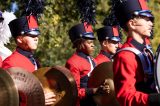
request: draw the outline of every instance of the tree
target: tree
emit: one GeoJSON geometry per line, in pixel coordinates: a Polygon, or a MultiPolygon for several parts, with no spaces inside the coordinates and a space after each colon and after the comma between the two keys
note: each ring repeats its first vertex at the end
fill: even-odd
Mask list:
{"type": "Polygon", "coordinates": [[[150,9],[151,9],[153,14],[154,14],[155,19],[154,20],[154,30],[153,39],[151,40],[152,42],[152,44],[154,52],[155,52],[160,42],[159,38],[160,36],[159,37],[160,33],[159,29],[160,25],[159,21],[160,17],[160,14],[158,14],[160,11],[160,1],[158,0],[150,0],[149,5],[150,9]]]}
{"type": "MultiPolygon", "coordinates": [[[[46,0],[46,4],[44,13],[40,19],[39,21],[40,25],[41,34],[39,44],[39,46],[36,52],[36,55],[39,59],[43,66],[51,66],[59,64],[60,65],[64,65],[66,61],[71,55],[74,51],[72,48],[72,45],[69,39],[68,35],[68,31],[70,28],[72,26],[80,22],[78,11],[76,7],[76,1],[74,0],[46,0]]],[[[100,0],[99,2],[98,0],[97,13],[97,23],[100,24],[101,24],[102,20],[105,18],[108,7],[107,1],[105,0],[100,0]]],[[[2,7],[3,10],[10,7],[11,0],[7,0],[9,1],[6,3],[3,2],[1,3],[2,7]]],[[[19,7],[22,7],[20,3],[20,0],[17,0],[19,7]]],[[[13,41],[12,44],[8,45],[13,49],[15,47],[11,46],[14,45],[13,41]]],[[[20,9],[17,14],[19,15],[23,8],[18,8],[20,9]]],[[[96,28],[100,26],[101,25],[97,25],[93,27],[96,28]]],[[[100,47],[96,48],[97,49],[100,47]]]]}
{"type": "MultiPolygon", "coordinates": [[[[74,51],[72,48],[71,40],[70,42],[68,35],[68,31],[70,27],[80,22],[78,11],[76,7],[76,0],[46,0],[46,4],[45,8],[44,13],[39,20],[41,34],[39,42],[39,46],[35,54],[39,59],[43,66],[64,65],[66,61],[71,55],[74,51]]],[[[154,51],[155,51],[159,43],[158,34],[159,36],[160,32],[158,29],[160,25],[160,23],[158,23],[158,20],[160,16],[160,14],[156,14],[160,12],[160,2],[157,0],[150,0],[149,5],[150,8],[155,16],[154,34],[154,38],[152,41],[154,51]]],[[[107,16],[109,7],[109,0],[98,0],[96,16],[97,24],[93,27],[95,31],[98,28],[102,27],[102,23],[104,18],[107,16]]],[[[0,2],[1,11],[2,10],[4,10],[9,9],[10,5],[13,0],[6,0],[6,3],[2,0],[0,2]]],[[[19,11],[15,14],[19,17],[20,14],[23,9],[22,3],[20,1],[22,0],[16,0],[19,6],[19,11]]],[[[98,41],[95,41],[96,46],[96,50],[94,56],[98,53],[100,47],[98,41]]],[[[13,50],[15,46],[14,41],[11,41],[13,42],[7,46],[13,50]]],[[[125,34],[123,38],[125,39],[125,34]]]]}

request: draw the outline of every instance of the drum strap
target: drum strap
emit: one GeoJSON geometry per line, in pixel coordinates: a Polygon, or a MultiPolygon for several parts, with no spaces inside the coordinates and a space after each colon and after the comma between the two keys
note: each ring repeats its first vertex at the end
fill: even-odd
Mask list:
{"type": "Polygon", "coordinates": [[[87,75],[90,76],[90,75],[92,71],[95,67],[95,63],[90,56],[87,56],[89,62],[91,66],[91,69],[87,75]]]}
{"type": "MultiPolygon", "coordinates": [[[[141,62],[144,72],[144,74],[149,74],[147,75],[153,74],[152,69],[151,71],[151,66],[149,65],[150,63],[151,62],[147,63],[146,63],[146,59],[144,58],[146,58],[142,52],[135,48],[127,47],[125,48],[123,48],[117,51],[117,53],[121,52],[122,51],[128,51],[132,52],[136,55],[137,55],[141,62]],[[147,64],[148,64],[148,65],[147,66],[147,64]]],[[[147,57],[147,62],[149,61],[147,57]]]]}

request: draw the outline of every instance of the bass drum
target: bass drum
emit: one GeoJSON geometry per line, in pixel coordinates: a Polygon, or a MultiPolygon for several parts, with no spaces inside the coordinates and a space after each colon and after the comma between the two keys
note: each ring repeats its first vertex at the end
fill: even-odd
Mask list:
{"type": "Polygon", "coordinates": [[[41,68],[34,72],[33,74],[39,79],[42,84],[44,88],[44,91],[47,92],[47,91],[50,92],[54,92],[56,95],[56,102],[52,105],[50,106],[76,106],[77,96],[78,98],[78,93],[75,80],[74,79],[74,78],[68,69],[64,67],[60,66],[55,66],[53,67],[47,67],[41,68]]]}
{"type": "Polygon", "coordinates": [[[91,76],[89,78],[88,83],[88,87],[91,88],[96,88],[100,86],[100,85],[104,83],[104,81],[108,83],[110,88],[110,93],[108,94],[109,93],[103,94],[97,94],[93,97],[95,102],[96,102],[98,106],[119,106],[119,104],[117,100],[116,100],[114,87],[113,76],[113,63],[111,62],[105,62],[100,64],[96,67],[95,67],[91,74],[91,76]]]}
{"type": "Polygon", "coordinates": [[[156,59],[154,65],[154,70],[155,68],[154,72],[154,75],[156,87],[157,92],[160,93],[160,45],[159,45],[156,52],[155,57],[156,59]]]}

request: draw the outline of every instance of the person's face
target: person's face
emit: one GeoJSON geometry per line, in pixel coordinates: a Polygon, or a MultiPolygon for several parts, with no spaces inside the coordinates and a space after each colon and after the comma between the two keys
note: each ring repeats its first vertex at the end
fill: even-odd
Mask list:
{"type": "Polygon", "coordinates": [[[107,40],[103,41],[103,49],[109,53],[111,54],[115,54],[118,48],[118,46],[119,42],[111,40],[107,40]]]}
{"type": "Polygon", "coordinates": [[[151,20],[149,19],[151,18],[145,17],[137,17],[133,19],[133,24],[132,24],[134,27],[134,31],[139,34],[146,37],[150,37],[151,36],[151,32],[153,28],[153,24],[151,20]]]}
{"type": "Polygon", "coordinates": [[[18,46],[19,46],[23,49],[29,51],[33,51],[37,49],[38,43],[38,37],[36,36],[20,36],[18,37],[17,38],[18,46]]]}
{"type": "Polygon", "coordinates": [[[92,54],[94,50],[94,41],[92,40],[85,40],[82,44],[82,51],[87,54],[92,54]]]}

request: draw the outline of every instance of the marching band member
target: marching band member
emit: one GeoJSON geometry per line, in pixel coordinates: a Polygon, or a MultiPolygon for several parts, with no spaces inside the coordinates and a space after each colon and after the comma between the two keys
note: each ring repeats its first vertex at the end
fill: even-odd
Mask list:
{"type": "Polygon", "coordinates": [[[97,93],[97,92],[101,90],[102,92],[109,89],[110,88],[103,86],[98,87],[100,88],[89,88],[87,87],[88,79],[92,71],[96,65],[96,63],[93,57],[91,57],[92,52],[93,54],[94,48],[94,42],[95,38],[93,34],[93,31],[91,25],[86,23],[81,23],[83,24],[78,24],[72,27],[69,31],[69,36],[73,44],[73,48],[76,48],[76,52],[67,60],[66,64],[66,68],[68,68],[71,72],[74,77],[77,84],[78,94],[78,99],[77,106],[96,106],[95,102],[92,100],[92,96],[97,93]]]}
{"type": "Polygon", "coordinates": [[[91,57],[92,52],[93,54],[94,48],[94,43],[95,37],[94,37],[92,28],[90,24],[87,24],[86,22],[84,23],[78,24],[72,27],[69,31],[69,36],[73,44],[73,48],[77,49],[76,50],[76,52],[67,60],[66,64],[66,68],[68,68],[71,72],[75,79],[77,85],[78,93],[78,99],[77,106],[96,106],[95,102],[93,101],[92,96],[98,92],[98,91],[105,92],[108,88],[104,86],[103,85],[98,88],[88,88],[87,83],[88,83],[88,79],[92,71],[96,65],[96,63],[93,57],[91,57]]]}
{"type": "Polygon", "coordinates": [[[111,61],[113,56],[116,52],[119,46],[118,46],[120,42],[120,40],[121,40],[119,36],[120,34],[118,28],[118,26],[106,26],[97,30],[98,39],[100,43],[101,46],[101,50],[97,57],[95,58],[97,63],[98,64],[102,64],[100,63],[111,61]]]}
{"type": "Polygon", "coordinates": [[[76,48],[76,52],[68,59],[66,63],[66,67],[70,70],[74,77],[77,84],[78,94],[78,101],[77,105],[80,106],[86,106],[90,104],[90,106],[94,106],[95,105],[93,102],[89,103],[89,99],[85,99],[88,97],[96,93],[97,89],[98,88],[93,89],[89,88],[87,88],[87,84],[88,78],[93,69],[96,65],[94,58],[93,59],[90,55],[93,53],[94,49],[94,42],[95,38],[93,34],[92,26],[86,23],[82,23],[74,26],[69,30],[69,36],[73,44],[73,48],[76,48]]]}
{"type": "Polygon", "coordinates": [[[145,0],[112,0],[115,12],[115,14],[121,26],[127,34],[127,39],[120,50],[115,56],[114,61],[114,65],[113,69],[114,73],[114,79],[116,96],[121,106],[159,106],[160,104],[160,95],[155,93],[156,92],[154,88],[153,80],[153,55],[152,53],[146,45],[147,44],[146,39],[150,37],[153,29],[153,25],[154,17],[151,12],[148,8],[145,0]]]}
{"type": "MultiPolygon", "coordinates": [[[[7,69],[13,67],[20,67],[25,69],[29,71],[29,72],[33,72],[39,68],[40,67],[39,64],[33,56],[33,52],[37,49],[38,41],[40,33],[38,27],[37,21],[35,16],[31,15],[33,16],[24,16],[20,18],[14,20],[9,23],[9,25],[12,35],[14,38],[16,42],[17,47],[15,51],[8,57],[3,61],[2,67],[3,69],[7,69]]],[[[55,101],[55,96],[52,91],[52,93],[48,94],[48,93],[44,96],[47,98],[46,100],[46,104],[53,104],[55,101]],[[50,100],[48,100],[49,97],[50,100]]]]}
{"type": "MultiPolygon", "coordinates": [[[[39,68],[40,66],[38,62],[34,57],[34,52],[37,48],[38,44],[38,41],[40,33],[38,26],[38,22],[37,15],[39,13],[34,13],[36,12],[34,3],[38,6],[42,3],[30,0],[29,3],[31,4],[27,4],[27,8],[25,12],[25,13],[22,14],[23,16],[14,20],[12,20],[9,24],[9,26],[11,33],[15,40],[17,46],[15,51],[8,57],[3,61],[2,66],[3,69],[7,69],[13,67],[19,67],[25,69],[29,72],[33,72],[39,68]],[[39,5],[37,5],[38,3],[39,5]]],[[[55,96],[56,95],[52,92],[46,92],[44,89],[45,97],[45,105],[52,105],[56,101],[55,96]]],[[[20,102],[22,106],[26,103],[22,103],[25,101],[20,101],[20,102]]],[[[38,11],[40,11],[40,8],[36,7],[38,8],[38,11]]]]}
{"type": "Polygon", "coordinates": [[[37,49],[38,42],[38,38],[40,34],[38,27],[37,21],[35,16],[23,16],[23,17],[16,19],[10,22],[9,25],[12,35],[14,38],[16,42],[17,46],[16,50],[7,58],[3,61],[3,63],[2,67],[6,69],[6,68],[15,67],[21,67],[26,69],[30,72],[34,72],[36,70],[40,67],[38,63],[36,61],[33,56],[33,51],[37,49]]]}
{"type": "Polygon", "coordinates": [[[93,100],[93,95],[99,92],[104,92],[109,91],[109,87],[107,86],[105,86],[105,81],[100,87],[96,88],[88,88],[87,84],[88,82],[89,77],[96,64],[95,60],[91,56],[94,50],[94,41],[95,39],[91,24],[95,24],[96,23],[95,16],[95,11],[96,11],[95,7],[96,2],[92,0],[77,0],[77,6],[79,10],[82,23],[74,26],[69,30],[69,35],[70,39],[73,44],[73,48],[77,49],[76,50],[76,52],[68,59],[66,63],[66,67],[70,70],[75,79],[77,85],[78,93],[78,97],[77,106],[96,106],[96,104],[93,100]]]}

